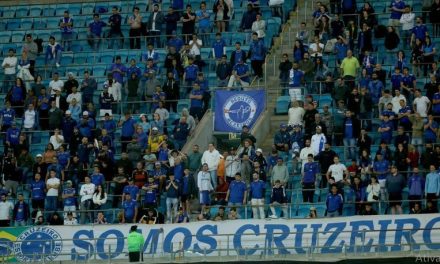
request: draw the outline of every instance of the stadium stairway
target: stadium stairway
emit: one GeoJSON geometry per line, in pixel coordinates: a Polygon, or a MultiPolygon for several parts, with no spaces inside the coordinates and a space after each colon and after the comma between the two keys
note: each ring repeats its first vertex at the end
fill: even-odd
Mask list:
{"type": "Polygon", "coordinates": [[[290,13],[289,19],[283,26],[282,32],[279,37],[274,39],[274,44],[266,61],[266,68],[267,84],[266,86],[268,99],[267,104],[268,114],[270,114],[270,131],[258,145],[258,147],[266,151],[270,151],[275,133],[279,130],[280,123],[287,123],[287,114],[275,115],[275,109],[278,97],[282,95],[282,91],[280,88],[279,73],[278,66],[283,53],[289,54],[289,58],[292,62],[293,50],[293,46],[297,32],[301,22],[306,21],[309,30],[313,30],[313,20],[312,18],[313,8],[310,0],[298,0],[297,3],[297,10],[290,13]],[[308,14],[306,20],[304,20],[304,14],[308,14]]]}

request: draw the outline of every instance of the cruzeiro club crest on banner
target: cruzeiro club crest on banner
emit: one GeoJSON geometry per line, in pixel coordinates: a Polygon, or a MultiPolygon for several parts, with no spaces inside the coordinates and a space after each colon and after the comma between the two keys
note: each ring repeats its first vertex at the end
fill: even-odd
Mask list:
{"type": "Polygon", "coordinates": [[[61,253],[62,247],[61,235],[53,229],[48,227],[33,227],[26,230],[19,235],[14,246],[14,251],[16,259],[23,262],[32,262],[43,261],[43,259],[46,261],[52,261],[61,253]]]}
{"type": "Polygon", "coordinates": [[[224,115],[224,119],[227,125],[235,130],[239,130],[245,125],[249,125],[253,120],[255,116],[257,108],[257,102],[252,97],[245,94],[237,94],[239,95],[234,95],[228,98],[225,102],[223,107],[224,115]]]}

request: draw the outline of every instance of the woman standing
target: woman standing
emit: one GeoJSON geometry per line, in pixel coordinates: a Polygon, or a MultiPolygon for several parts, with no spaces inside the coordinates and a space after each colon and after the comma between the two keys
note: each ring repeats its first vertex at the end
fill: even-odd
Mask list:
{"type": "Polygon", "coordinates": [[[216,24],[218,32],[222,32],[226,31],[226,23],[230,18],[228,14],[229,14],[229,6],[223,1],[225,0],[219,0],[215,2],[213,9],[215,16],[214,20],[216,24]]]}

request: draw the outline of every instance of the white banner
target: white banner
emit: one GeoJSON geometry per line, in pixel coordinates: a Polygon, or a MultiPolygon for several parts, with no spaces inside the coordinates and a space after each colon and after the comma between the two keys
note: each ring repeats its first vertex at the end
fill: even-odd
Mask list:
{"type": "MultiPolygon", "coordinates": [[[[411,246],[413,250],[440,250],[440,214],[425,214],[427,215],[377,216],[362,216],[315,219],[239,220],[216,222],[206,221],[183,224],[153,225],[137,225],[145,239],[144,256],[153,255],[157,257],[184,250],[186,254],[207,254],[218,255],[218,250],[222,250],[221,254],[226,255],[226,249],[229,249],[229,255],[242,254],[252,255],[259,254],[263,251],[267,254],[304,254],[310,249],[317,253],[328,253],[357,252],[366,252],[409,251],[411,246]]],[[[59,226],[37,226],[23,229],[14,243],[9,243],[14,256],[9,256],[21,262],[41,261],[44,255],[47,261],[74,260],[119,258],[127,258],[127,243],[125,237],[129,234],[130,224],[119,225],[59,226]]],[[[0,233],[9,233],[7,228],[0,231],[0,233]]],[[[0,247],[4,240],[4,235],[0,241],[0,247]]]]}

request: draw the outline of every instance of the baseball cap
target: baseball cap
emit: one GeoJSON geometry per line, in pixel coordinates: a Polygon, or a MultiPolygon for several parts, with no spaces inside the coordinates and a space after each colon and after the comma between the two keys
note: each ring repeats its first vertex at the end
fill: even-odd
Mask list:
{"type": "Polygon", "coordinates": [[[72,181],[70,180],[69,180],[65,182],[67,183],[65,184],[72,185],[72,181]]]}
{"type": "Polygon", "coordinates": [[[66,110],[65,114],[68,115],[72,114],[71,113],[71,111],[70,110],[66,110]]]}
{"type": "Polygon", "coordinates": [[[88,116],[90,114],[86,111],[83,111],[82,115],[84,115],[88,116]]]}
{"type": "Polygon", "coordinates": [[[161,162],[155,162],[155,165],[161,165],[161,162]]]}
{"type": "Polygon", "coordinates": [[[43,157],[42,154],[38,154],[37,153],[36,158],[38,158],[41,157],[39,158],[43,157]]]}
{"type": "Polygon", "coordinates": [[[287,125],[285,123],[281,123],[280,126],[280,128],[287,128],[287,125]]]}
{"type": "Polygon", "coordinates": [[[158,131],[158,128],[157,127],[153,127],[152,130],[158,131]]]}
{"type": "Polygon", "coordinates": [[[260,148],[259,148],[255,151],[258,152],[263,153],[262,149],[260,148]]]}

